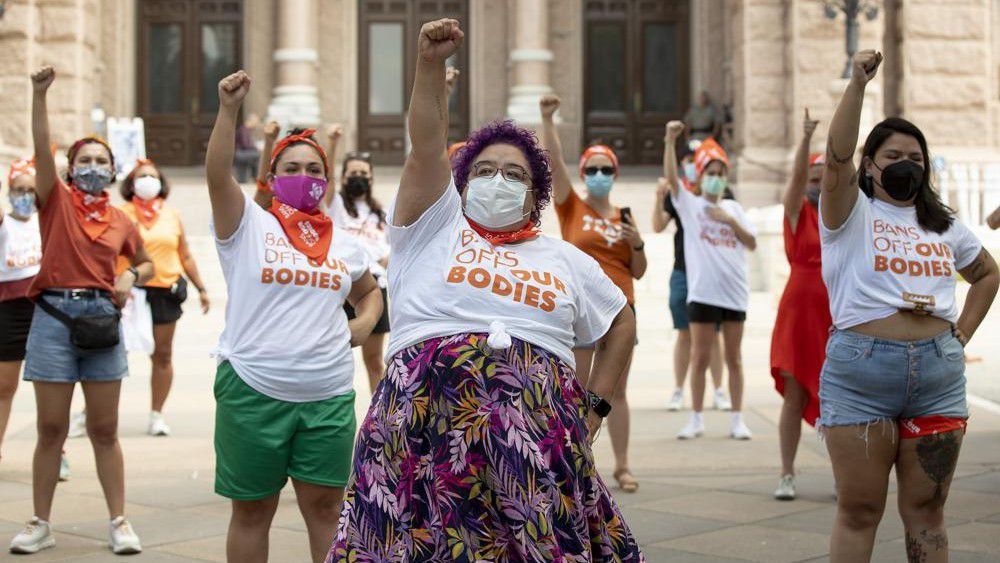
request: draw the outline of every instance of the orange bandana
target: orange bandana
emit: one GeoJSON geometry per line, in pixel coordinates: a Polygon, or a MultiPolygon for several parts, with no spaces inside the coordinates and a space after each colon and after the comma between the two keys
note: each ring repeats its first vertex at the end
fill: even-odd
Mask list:
{"type": "Polygon", "coordinates": [[[110,226],[110,208],[109,203],[110,197],[106,191],[97,196],[93,196],[75,188],[70,187],[76,214],[84,231],[92,241],[97,240],[110,226]]]}
{"type": "Polygon", "coordinates": [[[269,167],[273,170],[276,163],[277,159],[283,150],[293,143],[299,142],[307,144],[316,150],[323,160],[325,175],[329,178],[329,162],[325,151],[317,142],[312,139],[312,135],[315,134],[315,129],[307,129],[300,134],[294,135],[289,135],[281,139],[275,146],[272,152],[269,167]]]}
{"type": "Polygon", "coordinates": [[[24,175],[28,175],[35,176],[36,174],[34,159],[19,159],[14,161],[11,165],[8,177],[8,186],[17,178],[24,175]]]}
{"type": "Polygon", "coordinates": [[[466,217],[466,219],[472,229],[484,239],[492,245],[496,246],[529,239],[536,237],[540,231],[531,223],[527,224],[522,228],[516,231],[506,232],[498,232],[490,230],[478,224],[466,217]]]}
{"type": "Polygon", "coordinates": [[[321,262],[326,259],[332,242],[333,232],[333,221],[318,208],[309,213],[303,212],[291,206],[280,202],[275,197],[269,209],[270,213],[276,217],[289,240],[290,244],[315,262],[321,262]]]}
{"type": "Polygon", "coordinates": [[[161,211],[164,205],[164,201],[162,197],[157,197],[151,200],[144,200],[136,195],[132,200],[132,202],[136,210],[136,216],[140,225],[147,229],[151,229],[158,219],[161,211]]]}
{"type": "Polygon", "coordinates": [[[615,171],[615,176],[617,179],[619,167],[619,162],[615,152],[609,147],[605,145],[592,145],[585,150],[581,156],[579,163],[579,174],[581,179],[585,177],[584,171],[587,161],[592,157],[598,155],[603,155],[609,158],[615,171]]]}
{"type": "Polygon", "coordinates": [[[709,137],[703,141],[695,151],[694,158],[697,173],[699,177],[712,161],[717,160],[726,165],[727,169],[731,166],[726,152],[713,138],[709,137]]]}

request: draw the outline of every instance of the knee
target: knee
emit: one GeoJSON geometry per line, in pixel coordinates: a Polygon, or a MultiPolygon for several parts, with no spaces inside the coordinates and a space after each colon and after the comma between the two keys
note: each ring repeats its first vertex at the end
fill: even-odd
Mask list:
{"type": "Polygon", "coordinates": [[[118,440],[117,433],[117,420],[109,423],[104,422],[91,424],[88,420],[87,432],[92,444],[96,447],[110,447],[116,444],[118,440]]]}
{"type": "Polygon", "coordinates": [[[382,370],[382,357],[381,350],[375,349],[365,349],[362,353],[363,360],[366,366],[373,369],[382,370]]]}
{"type": "Polygon", "coordinates": [[[903,522],[906,527],[913,527],[932,528],[942,525],[944,521],[943,512],[946,496],[942,494],[920,499],[909,500],[901,499],[899,506],[900,516],[903,522]]]}
{"type": "Polygon", "coordinates": [[[880,521],[884,511],[884,502],[873,502],[861,500],[842,499],[838,504],[838,520],[845,526],[852,530],[866,530],[876,527],[880,521]]]}
{"type": "Polygon", "coordinates": [[[317,497],[308,501],[301,507],[303,511],[309,513],[312,517],[326,521],[335,521],[339,519],[340,505],[340,495],[332,494],[325,494],[317,497]]]}
{"type": "Polygon", "coordinates": [[[39,421],[37,425],[38,442],[40,446],[47,447],[61,447],[67,437],[68,431],[68,423],[39,421]]]}
{"type": "Polygon", "coordinates": [[[165,368],[170,366],[172,362],[172,347],[168,346],[161,348],[157,348],[153,353],[151,357],[152,362],[159,368],[165,368]]]}
{"type": "Polygon", "coordinates": [[[272,520],[277,506],[269,499],[258,501],[233,501],[232,506],[232,520],[235,525],[248,528],[255,528],[259,527],[266,528],[270,526],[272,520]]]}
{"type": "Polygon", "coordinates": [[[11,400],[13,397],[18,386],[18,381],[16,376],[7,380],[6,378],[0,379],[0,400],[11,400]]]}

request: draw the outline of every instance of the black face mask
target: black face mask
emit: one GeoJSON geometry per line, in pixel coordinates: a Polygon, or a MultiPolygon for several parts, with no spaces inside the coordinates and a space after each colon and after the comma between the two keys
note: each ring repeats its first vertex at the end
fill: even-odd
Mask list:
{"type": "Polygon", "coordinates": [[[909,159],[900,161],[881,169],[882,174],[881,183],[882,187],[890,197],[898,201],[907,201],[913,198],[919,190],[923,181],[924,170],[920,165],[909,159]]]}
{"type": "Polygon", "coordinates": [[[370,179],[365,177],[357,176],[351,176],[353,177],[348,177],[345,186],[345,191],[348,196],[353,198],[360,197],[366,194],[370,187],[370,179]]]}

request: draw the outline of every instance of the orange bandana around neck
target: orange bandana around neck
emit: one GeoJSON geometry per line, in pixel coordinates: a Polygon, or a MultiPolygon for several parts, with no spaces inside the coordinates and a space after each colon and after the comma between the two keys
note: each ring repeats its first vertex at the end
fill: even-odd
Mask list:
{"type": "Polygon", "coordinates": [[[164,201],[162,197],[157,197],[151,200],[144,200],[136,195],[132,200],[136,212],[136,217],[140,225],[147,229],[151,229],[158,219],[161,211],[164,205],[164,201]]]}
{"type": "Polygon", "coordinates": [[[333,234],[333,221],[318,208],[309,213],[304,212],[281,202],[274,198],[268,211],[277,218],[291,245],[315,262],[321,262],[326,259],[332,242],[333,234]]]}
{"type": "Polygon", "coordinates": [[[74,207],[81,226],[92,241],[97,240],[110,226],[110,208],[109,203],[110,197],[106,191],[97,196],[92,195],[75,188],[70,187],[74,207]]]}
{"type": "Polygon", "coordinates": [[[529,223],[517,231],[503,232],[492,231],[478,224],[466,216],[466,219],[472,229],[484,239],[492,245],[496,246],[530,239],[538,236],[540,232],[533,224],[529,223]]]}

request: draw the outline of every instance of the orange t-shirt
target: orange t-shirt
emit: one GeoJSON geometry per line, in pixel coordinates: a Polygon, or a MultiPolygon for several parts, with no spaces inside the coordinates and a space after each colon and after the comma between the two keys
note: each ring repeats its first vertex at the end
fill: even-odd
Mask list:
{"type": "Polygon", "coordinates": [[[29,291],[29,297],[35,299],[44,289],[51,288],[113,290],[117,257],[121,255],[133,257],[143,245],[139,234],[132,222],[121,210],[111,207],[108,218],[110,226],[93,242],[84,230],[76,213],[70,188],[58,179],[45,204],[39,212],[42,247],[40,270],[29,291]]]}
{"type": "Polygon", "coordinates": [[[572,244],[595,259],[609,278],[620,288],[625,295],[629,304],[634,305],[633,279],[630,268],[632,253],[628,240],[622,235],[620,208],[615,208],[616,217],[605,219],[584,202],[574,191],[570,190],[569,194],[564,202],[555,206],[563,239],[572,244]]]}
{"type": "MultiPolygon", "coordinates": [[[[155,268],[155,276],[144,286],[160,288],[171,288],[179,279],[184,271],[180,255],[180,244],[183,231],[179,214],[175,209],[163,206],[155,223],[148,229],[136,222],[136,227],[140,234],[145,248],[155,268]]],[[[126,202],[119,208],[133,221],[137,221],[135,205],[131,202],[126,202]]],[[[128,261],[123,257],[119,257],[117,270],[119,274],[128,269],[128,261]]]]}

